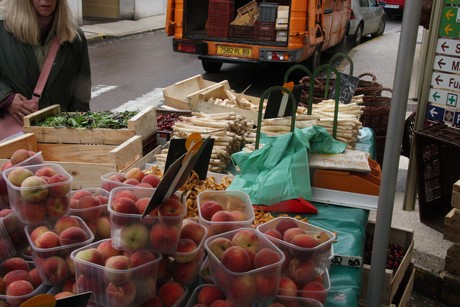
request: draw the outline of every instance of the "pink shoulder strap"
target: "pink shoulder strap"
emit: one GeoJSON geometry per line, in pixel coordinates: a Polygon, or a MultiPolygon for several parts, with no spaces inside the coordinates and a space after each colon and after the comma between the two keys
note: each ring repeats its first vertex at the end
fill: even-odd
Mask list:
{"type": "Polygon", "coordinates": [[[58,40],[59,39],[55,38],[52,43],[42,68],[40,75],[33,93],[32,100],[36,101],[37,103],[40,98],[48,78],[58,50],[60,45],[58,40]]]}

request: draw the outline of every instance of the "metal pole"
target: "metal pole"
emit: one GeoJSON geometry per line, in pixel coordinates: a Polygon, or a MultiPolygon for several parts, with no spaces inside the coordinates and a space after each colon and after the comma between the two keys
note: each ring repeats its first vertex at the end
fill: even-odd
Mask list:
{"type": "Polygon", "coordinates": [[[398,164],[404,128],[404,124],[410,85],[411,76],[420,17],[422,1],[407,1],[405,6],[397,57],[392,99],[387,131],[381,182],[375,228],[370,272],[366,306],[371,307],[380,306],[382,299],[382,293],[388,246],[394,202],[398,168],[398,164]]]}

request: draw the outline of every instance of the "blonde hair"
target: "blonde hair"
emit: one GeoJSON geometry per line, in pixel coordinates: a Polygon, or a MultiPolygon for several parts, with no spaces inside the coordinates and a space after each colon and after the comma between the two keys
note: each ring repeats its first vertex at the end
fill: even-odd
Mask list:
{"type": "MultiPolygon", "coordinates": [[[[14,0],[12,1],[6,1],[6,14],[4,20],[5,29],[10,32],[19,40],[25,43],[35,46],[40,45],[40,37],[41,33],[38,21],[38,17],[31,0],[14,0]]],[[[65,42],[72,42],[75,38],[79,36],[78,31],[78,27],[72,16],[68,5],[67,0],[57,0],[53,23],[54,34],[58,39],[61,44],[65,42]]]]}

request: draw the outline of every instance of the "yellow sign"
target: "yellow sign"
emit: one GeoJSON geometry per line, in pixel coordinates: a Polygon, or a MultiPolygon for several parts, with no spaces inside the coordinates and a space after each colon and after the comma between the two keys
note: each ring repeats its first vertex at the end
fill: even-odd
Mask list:
{"type": "Polygon", "coordinates": [[[230,56],[245,57],[250,58],[252,55],[252,49],[250,48],[246,48],[236,47],[221,45],[217,45],[217,55],[230,56]]]}

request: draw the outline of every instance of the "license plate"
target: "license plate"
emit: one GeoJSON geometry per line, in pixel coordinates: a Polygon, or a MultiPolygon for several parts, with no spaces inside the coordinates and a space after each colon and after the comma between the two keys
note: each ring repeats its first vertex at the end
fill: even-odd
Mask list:
{"type": "Polygon", "coordinates": [[[247,57],[251,57],[252,55],[252,49],[248,48],[232,47],[228,46],[218,45],[217,48],[217,54],[219,55],[230,56],[247,57]]]}
{"type": "Polygon", "coordinates": [[[384,7],[386,8],[395,9],[399,9],[399,5],[385,4],[384,7]]]}

